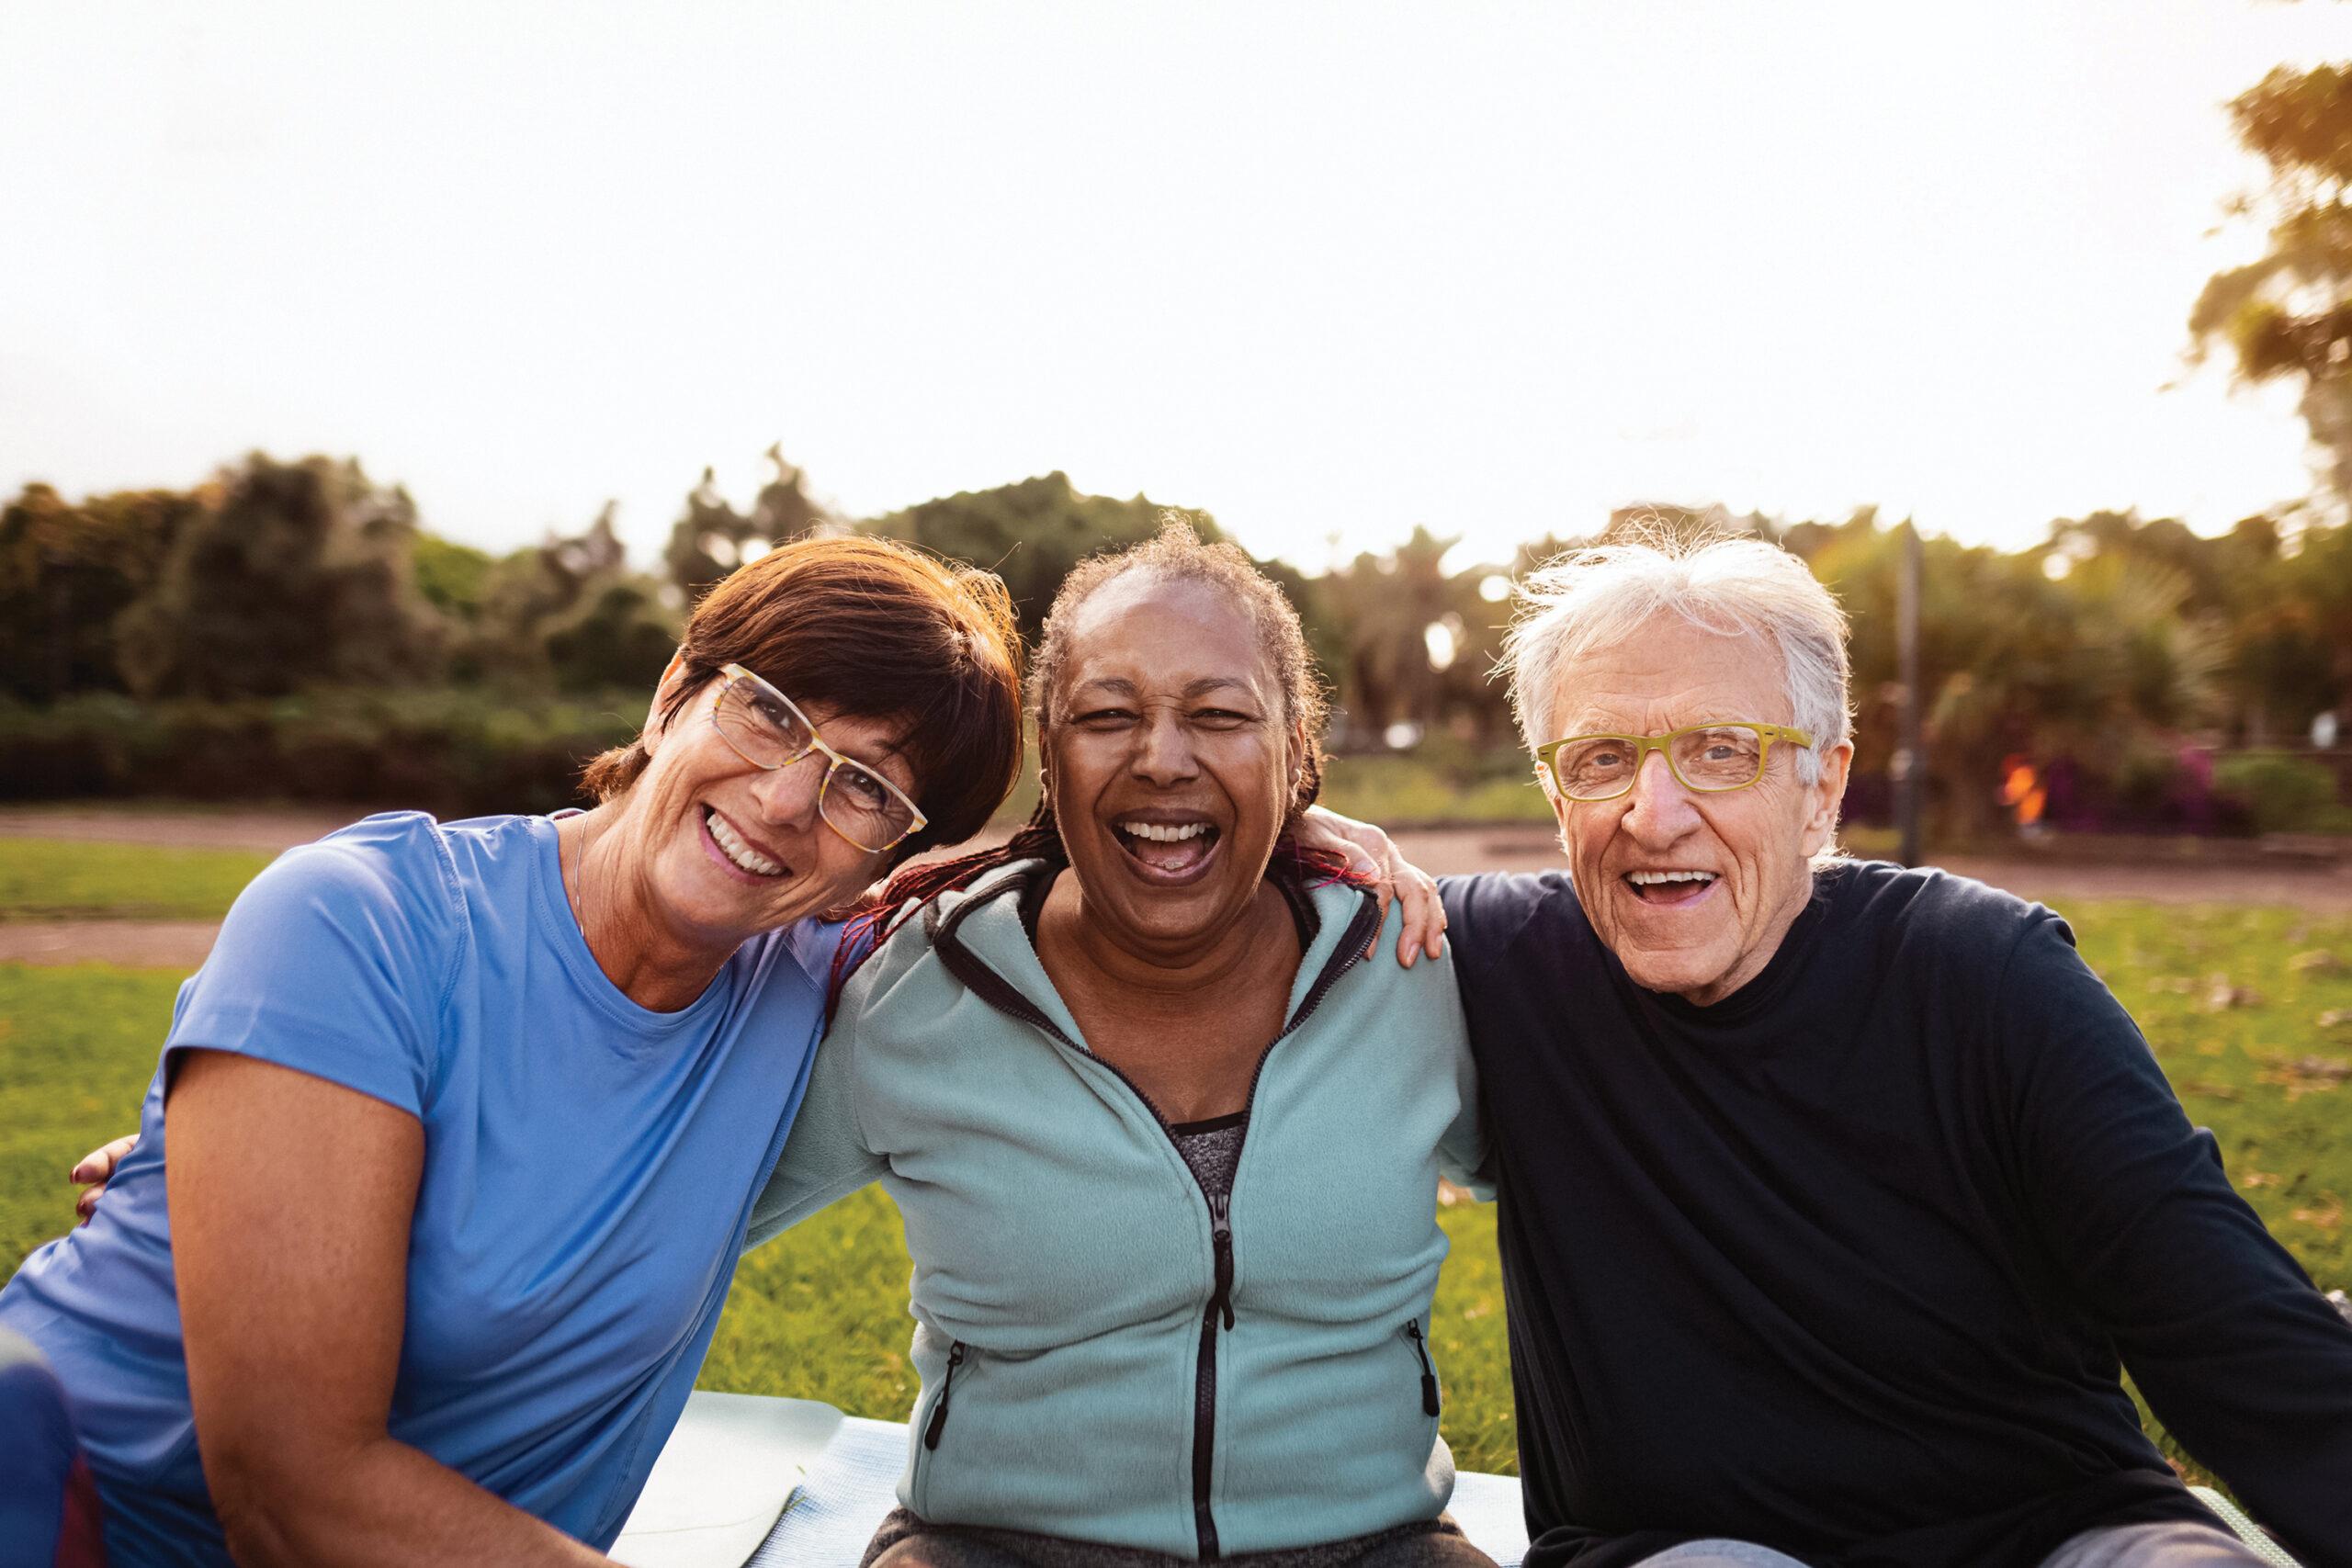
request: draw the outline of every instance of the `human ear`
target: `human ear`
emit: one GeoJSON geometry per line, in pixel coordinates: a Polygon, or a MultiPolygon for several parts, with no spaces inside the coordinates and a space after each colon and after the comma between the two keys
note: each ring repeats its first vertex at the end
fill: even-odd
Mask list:
{"type": "Polygon", "coordinates": [[[1559,831],[1558,837],[1563,849],[1566,850],[1566,838],[1568,824],[1569,803],[1558,792],[1547,768],[1540,763],[1534,763],[1532,769],[1535,778],[1554,813],[1559,831]]]}
{"type": "Polygon", "coordinates": [[[1848,780],[1853,748],[1850,741],[1841,741],[1821,755],[1821,777],[1808,789],[1809,807],[1802,840],[1802,852],[1808,859],[1823,852],[1833,840],[1848,780]]]}
{"type": "Polygon", "coordinates": [[[686,653],[683,646],[674,651],[662,674],[650,705],[648,715],[640,732],[639,742],[650,755],[658,744],[665,728],[666,716],[673,700],[678,695],[686,676],[686,653]]]}

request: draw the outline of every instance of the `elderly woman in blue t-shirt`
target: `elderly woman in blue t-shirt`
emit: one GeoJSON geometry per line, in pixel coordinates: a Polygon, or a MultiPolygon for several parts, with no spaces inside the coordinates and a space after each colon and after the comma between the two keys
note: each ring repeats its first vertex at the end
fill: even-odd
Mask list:
{"type": "Polygon", "coordinates": [[[111,1562],[601,1563],[689,1393],[721,1306],[752,1202],[804,1092],[838,928],[817,921],[907,855],[975,832],[1006,795],[1020,763],[1018,648],[1002,585],[881,541],[839,538],[788,544],[727,581],[698,607],[637,741],[591,766],[592,812],[440,824],[416,813],[376,817],[281,857],[238,899],[204,968],[184,987],[132,1152],[92,1224],[35,1253],[0,1294],[0,1325],[38,1345],[57,1375],[99,1490],[111,1562]]]}

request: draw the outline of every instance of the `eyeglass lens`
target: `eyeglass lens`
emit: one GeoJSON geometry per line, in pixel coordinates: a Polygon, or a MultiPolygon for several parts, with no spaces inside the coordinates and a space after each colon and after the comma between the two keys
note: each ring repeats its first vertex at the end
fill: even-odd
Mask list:
{"type": "MultiPolygon", "coordinates": [[[[1760,776],[1765,746],[1761,734],[1751,726],[1727,725],[1681,732],[1669,739],[1667,750],[1671,769],[1686,786],[1702,792],[1746,788],[1760,776]]],[[[1554,754],[1555,780],[1564,795],[1575,799],[1608,798],[1630,788],[1643,752],[1631,738],[1589,737],[1565,743],[1554,754]]]]}
{"type": "MultiPolygon", "coordinates": [[[[816,735],[797,711],[740,679],[722,693],[711,716],[723,736],[748,761],[771,770],[791,765],[815,750],[816,735]]],[[[897,842],[912,826],[912,813],[901,797],[878,774],[846,758],[832,761],[820,792],[820,812],[832,827],[858,847],[876,852],[897,842]]]]}

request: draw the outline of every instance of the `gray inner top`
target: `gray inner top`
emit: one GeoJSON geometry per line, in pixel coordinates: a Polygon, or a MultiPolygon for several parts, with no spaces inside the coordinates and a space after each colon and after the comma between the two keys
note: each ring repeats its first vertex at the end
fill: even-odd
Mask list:
{"type": "Polygon", "coordinates": [[[1206,1194],[1229,1196],[1248,1122],[1246,1111],[1203,1122],[1172,1125],[1170,1131],[1177,1147],[1206,1194]]]}

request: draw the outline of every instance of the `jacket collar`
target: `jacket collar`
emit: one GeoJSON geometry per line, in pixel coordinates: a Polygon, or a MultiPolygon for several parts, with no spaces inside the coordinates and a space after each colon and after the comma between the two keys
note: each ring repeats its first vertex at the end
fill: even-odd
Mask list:
{"type": "MultiPolygon", "coordinates": [[[[951,974],[994,1008],[1051,1032],[1076,1048],[1085,1048],[1079,1027],[1049,979],[1020,919],[1020,894],[1048,867],[1044,859],[1015,862],[989,874],[962,893],[943,896],[922,913],[935,951],[951,974]]],[[[1295,1026],[1352,963],[1362,957],[1379,917],[1377,901],[1370,892],[1334,880],[1299,887],[1317,918],[1315,937],[1304,951],[1286,1009],[1285,1032],[1295,1026]]]]}

